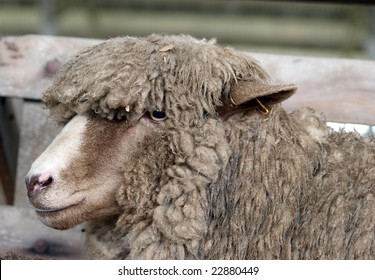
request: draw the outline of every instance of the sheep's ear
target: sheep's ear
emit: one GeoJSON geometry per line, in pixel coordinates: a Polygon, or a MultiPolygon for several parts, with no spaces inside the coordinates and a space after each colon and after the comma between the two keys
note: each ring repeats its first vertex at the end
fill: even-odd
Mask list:
{"type": "Polygon", "coordinates": [[[250,108],[258,106],[262,106],[265,111],[267,106],[276,104],[281,102],[285,100],[295,93],[297,89],[297,86],[293,84],[281,85],[273,85],[262,83],[258,81],[239,81],[231,87],[230,91],[226,97],[224,101],[224,105],[225,105],[237,108],[250,108]]]}

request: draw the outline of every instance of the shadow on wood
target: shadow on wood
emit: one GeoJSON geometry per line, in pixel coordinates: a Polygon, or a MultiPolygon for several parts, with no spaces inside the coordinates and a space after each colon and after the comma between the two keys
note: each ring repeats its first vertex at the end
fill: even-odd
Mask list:
{"type": "Polygon", "coordinates": [[[0,232],[0,255],[3,255],[10,251],[17,253],[26,257],[32,258],[37,257],[44,259],[80,259],[85,258],[85,253],[82,232],[82,227],[77,227],[71,230],[61,231],[55,230],[44,225],[37,218],[35,212],[31,209],[12,206],[0,206],[0,219],[2,224],[0,232]]]}

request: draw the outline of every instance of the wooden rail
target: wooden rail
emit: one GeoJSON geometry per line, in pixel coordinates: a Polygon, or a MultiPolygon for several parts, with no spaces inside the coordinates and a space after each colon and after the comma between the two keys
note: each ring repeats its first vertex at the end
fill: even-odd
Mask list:
{"type": "MultiPolygon", "coordinates": [[[[375,124],[374,104],[375,84],[375,62],[345,59],[332,59],[249,53],[274,77],[275,81],[287,83],[296,83],[299,87],[298,93],[290,99],[286,101],[285,105],[290,111],[303,106],[310,106],[325,113],[329,121],[362,123],[369,124],[375,124]]],[[[58,62],[65,63],[77,50],[101,42],[98,40],[41,36],[32,35],[17,37],[3,37],[0,42],[0,92],[0,96],[16,97],[39,100],[44,89],[49,85],[51,78],[47,71],[48,63],[58,62]]]]}
{"type": "Polygon", "coordinates": [[[73,229],[65,231],[59,231],[51,229],[43,225],[36,217],[33,209],[10,206],[0,206],[0,219],[1,223],[0,236],[0,255],[3,255],[10,251],[29,256],[38,255],[42,258],[61,259],[81,259],[85,257],[85,252],[82,235],[83,226],[79,226],[73,229]]]}

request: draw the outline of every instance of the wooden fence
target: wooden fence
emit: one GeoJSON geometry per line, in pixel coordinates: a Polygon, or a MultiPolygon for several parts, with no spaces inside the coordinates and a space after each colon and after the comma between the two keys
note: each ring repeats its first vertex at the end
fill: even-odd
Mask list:
{"type": "Polygon", "coordinates": [[[366,42],[369,35],[368,23],[371,16],[371,8],[362,5],[357,1],[352,1],[352,5],[333,4],[329,1],[317,1],[313,2],[293,1],[293,3],[286,1],[208,1],[184,0],[175,1],[165,0],[117,0],[99,1],[81,0],[69,1],[47,0],[34,0],[22,1],[2,0],[0,4],[0,35],[29,34],[41,33],[51,35],[62,35],[67,36],[105,38],[116,36],[120,34],[135,35],[143,35],[156,32],[171,33],[187,33],[198,37],[219,38],[221,43],[233,45],[246,50],[266,50],[272,52],[306,53],[357,57],[366,55],[366,42]]]}

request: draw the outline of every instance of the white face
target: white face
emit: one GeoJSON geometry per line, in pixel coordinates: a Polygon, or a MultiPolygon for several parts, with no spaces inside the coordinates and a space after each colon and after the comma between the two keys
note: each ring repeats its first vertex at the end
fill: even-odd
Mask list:
{"type": "Polygon", "coordinates": [[[119,214],[120,210],[116,200],[116,193],[123,181],[123,167],[125,163],[131,164],[131,157],[147,134],[151,134],[153,125],[151,121],[146,118],[141,118],[135,125],[130,126],[123,121],[109,121],[98,117],[89,119],[83,116],[76,116],[69,122],[51,144],[32,165],[26,177],[26,184],[31,205],[35,209],[43,223],[54,228],[65,229],[87,220],[96,219],[119,214]]]}

